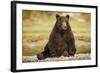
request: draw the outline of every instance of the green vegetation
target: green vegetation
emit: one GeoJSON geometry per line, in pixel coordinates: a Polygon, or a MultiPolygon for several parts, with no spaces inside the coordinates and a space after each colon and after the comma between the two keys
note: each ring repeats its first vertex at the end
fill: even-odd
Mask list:
{"type": "Polygon", "coordinates": [[[90,22],[91,15],[88,13],[68,13],[54,12],[38,11],[23,10],[23,16],[22,14],[23,18],[22,16],[23,20],[23,56],[33,56],[43,51],[44,48],[46,43],[47,43],[49,36],[51,32],[56,21],[55,15],[58,13],[59,14],[70,14],[70,25],[74,34],[76,42],[77,53],[89,53],[91,52],[91,48],[90,45],[91,41],[90,32],[91,34],[90,28],[91,22],[90,24],[91,20],[90,22]]]}

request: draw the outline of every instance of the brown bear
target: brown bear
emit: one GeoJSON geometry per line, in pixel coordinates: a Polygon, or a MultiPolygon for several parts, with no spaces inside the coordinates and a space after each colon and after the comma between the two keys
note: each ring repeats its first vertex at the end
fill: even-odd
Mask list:
{"type": "Polygon", "coordinates": [[[74,56],[76,52],[75,43],[75,41],[73,33],[70,26],[69,20],[70,16],[69,15],[63,16],[59,16],[61,15],[56,14],[56,22],[54,27],[50,35],[48,42],[45,47],[44,50],[44,51],[37,55],[37,58],[40,60],[44,59],[48,57],[55,57],[66,56],[70,57],[68,56],[74,56]]]}

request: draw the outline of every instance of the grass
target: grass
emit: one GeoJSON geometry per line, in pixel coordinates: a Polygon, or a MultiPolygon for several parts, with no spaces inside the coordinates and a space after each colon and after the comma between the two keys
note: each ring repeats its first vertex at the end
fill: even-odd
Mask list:
{"type": "Polygon", "coordinates": [[[38,46],[29,50],[27,50],[23,49],[23,55],[26,56],[32,56],[37,54],[43,51],[43,46],[41,45],[39,46],[38,46]]]}

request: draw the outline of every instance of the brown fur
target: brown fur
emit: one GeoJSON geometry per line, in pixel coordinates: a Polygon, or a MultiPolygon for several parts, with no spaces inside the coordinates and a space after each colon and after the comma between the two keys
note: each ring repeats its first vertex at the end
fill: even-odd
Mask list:
{"type": "Polygon", "coordinates": [[[76,52],[75,43],[74,36],[69,23],[69,15],[63,16],[56,15],[56,19],[57,19],[56,23],[51,33],[47,44],[44,49],[44,51],[37,55],[37,57],[39,60],[44,59],[48,57],[59,57],[63,55],[64,56],[69,56],[67,57],[72,56],[74,56],[76,52]],[[62,24],[65,20],[66,21],[67,29],[67,30],[62,29],[62,24]]]}

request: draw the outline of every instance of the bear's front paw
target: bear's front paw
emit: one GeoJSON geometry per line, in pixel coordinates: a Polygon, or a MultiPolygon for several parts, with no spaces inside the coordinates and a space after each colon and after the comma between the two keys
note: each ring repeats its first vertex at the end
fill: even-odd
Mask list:
{"type": "Polygon", "coordinates": [[[69,54],[70,56],[74,56],[76,52],[76,48],[73,48],[69,50],[69,54]]]}

